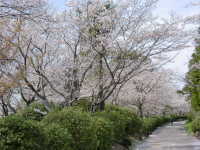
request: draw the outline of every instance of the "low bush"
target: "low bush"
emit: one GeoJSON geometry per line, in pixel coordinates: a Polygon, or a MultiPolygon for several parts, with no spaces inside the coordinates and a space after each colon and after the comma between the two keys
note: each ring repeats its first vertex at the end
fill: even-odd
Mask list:
{"type": "Polygon", "coordinates": [[[19,115],[28,120],[32,120],[41,121],[45,115],[45,113],[46,115],[48,111],[43,104],[38,103],[34,103],[32,104],[19,112],[18,115],[19,115]]]}
{"type": "MultiPolygon", "coordinates": [[[[78,103],[77,103],[71,107],[61,109],[57,107],[50,112],[45,116],[34,110],[37,109],[44,113],[46,109],[42,104],[33,104],[25,109],[14,115],[0,119],[0,149],[3,150],[69,150],[110,150],[113,144],[117,143],[128,147],[131,143],[129,139],[129,135],[135,138],[140,138],[148,135],[159,126],[163,125],[164,123],[180,118],[174,115],[167,117],[155,117],[140,119],[134,111],[127,108],[110,105],[106,105],[105,111],[92,113],[89,112],[89,105],[88,101],[83,101],[78,103]]],[[[200,132],[200,119],[195,119],[191,125],[191,129],[195,132],[200,132]]]]}
{"type": "Polygon", "coordinates": [[[70,133],[69,132],[67,128],[64,128],[58,124],[54,123],[47,125],[42,125],[43,131],[44,131],[46,140],[45,139],[46,144],[44,149],[51,150],[74,150],[71,147],[72,138],[70,133]]]}
{"type": "Polygon", "coordinates": [[[114,137],[115,142],[119,142],[125,138],[129,135],[137,135],[139,132],[141,128],[142,123],[141,121],[136,114],[132,111],[126,108],[119,107],[110,105],[108,105],[105,110],[106,111],[100,112],[95,113],[95,116],[102,117],[111,121],[113,125],[114,137]]]}
{"type": "Polygon", "coordinates": [[[192,122],[195,118],[196,114],[195,116],[195,112],[192,112],[192,111],[188,113],[187,116],[187,120],[188,122],[192,122]]]}
{"type": "Polygon", "coordinates": [[[154,129],[155,131],[156,126],[157,128],[156,124],[158,124],[157,121],[158,121],[157,118],[144,118],[143,120],[142,135],[146,136],[150,134],[154,129]]]}
{"type": "Polygon", "coordinates": [[[194,134],[196,136],[200,137],[200,112],[196,112],[192,111],[189,113],[188,112],[187,119],[186,128],[188,132],[194,134]]]}
{"type": "Polygon", "coordinates": [[[186,130],[187,128],[188,133],[191,133],[189,134],[193,133],[192,125],[192,121],[188,121],[185,126],[186,130]]]}
{"type": "Polygon", "coordinates": [[[79,109],[69,108],[64,108],[62,111],[54,112],[49,113],[44,119],[42,122],[45,124],[57,123],[58,124],[63,128],[67,128],[70,133],[72,137],[71,143],[72,147],[73,150],[95,150],[97,145],[96,142],[97,142],[95,132],[95,128],[93,125],[93,123],[92,118],[90,114],[79,109]]]}
{"type": "Polygon", "coordinates": [[[10,116],[0,119],[0,149],[3,150],[44,150],[46,146],[45,143],[45,136],[44,134],[38,125],[37,122],[28,120],[28,121],[21,117],[16,115],[11,115],[13,116],[10,116]]]}
{"type": "Polygon", "coordinates": [[[95,140],[97,140],[96,144],[97,144],[96,148],[99,150],[110,150],[112,146],[113,142],[114,133],[113,130],[113,124],[108,120],[104,118],[98,117],[93,117],[93,126],[95,129],[95,134],[97,139],[95,140]]]}
{"type": "Polygon", "coordinates": [[[125,130],[126,134],[128,134],[132,136],[138,136],[140,134],[142,127],[141,129],[142,125],[142,120],[139,116],[138,118],[137,114],[134,112],[135,111],[127,108],[112,105],[108,105],[106,108],[106,112],[114,111],[117,112],[124,117],[125,121],[125,127],[126,125],[125,130]]]}
{"type": "Polygon", "coordinates": [[[91,106],[92,104],[89,98],[88,97],[82,98],[77,101],[76,101],[71,105],[76,108],[76,107],[82,109],[84,111],[89,112],[91,110],[91,106]]]}
{"type": "Polygon", "coordinates": [[[200,117],[198,116],[196,117],[195,118],[191,123],[190,126],[192,132],[198,134],[200,133],[200,117]]]}

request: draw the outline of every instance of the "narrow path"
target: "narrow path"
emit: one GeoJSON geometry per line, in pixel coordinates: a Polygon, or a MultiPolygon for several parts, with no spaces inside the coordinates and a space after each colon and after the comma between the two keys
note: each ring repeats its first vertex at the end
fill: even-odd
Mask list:
{"type": "Polygon", "coordinates": [[[137,145],[136,148],[134,147],[130,150],[200,150],[200,140],[192,136],[187,134],[184,128],[184,121],[179,121],[181,122],[174,122],[173,125],[170,125],[170,124],[163,127],[158,128],[150,137],[145,140],[140,144],[137,145]]]}

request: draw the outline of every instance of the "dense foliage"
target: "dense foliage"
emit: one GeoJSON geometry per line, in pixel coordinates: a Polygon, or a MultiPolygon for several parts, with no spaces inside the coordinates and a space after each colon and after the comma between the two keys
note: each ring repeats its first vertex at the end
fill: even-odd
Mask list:
{"type": "Polygon", "coordinates": [[[189,72],[188,72],[186,77],[187,81],[186,85],[182,91],[183,93],[188,95],[188,99],[191,104],[191,111],[189,115],[188,116],[188,120],[187,127],[189,132],[193,132],[196,136],[200,136],[200,120],[199,116],[200,108],[200,27],[198,37],[196,40],[196,47],[193,54],[189,64],[189,72]]]}
{"type": "Polygon", "coordinates": [[[188,121],[187,122],[186,127],[189,133],[191,133],[195,135],[196,136],[200,137],[200,121],[199,112],[197,112],[191,111],[187,117],[188,121]]]}
{"type": "Polygon", "coordinates": [[[72,140],[71,144],[73,149],[76,150],[84,149],[87,150],[92,150],[96,149],[97,141],[96,142],[95,128],[93,125],[93,123],[92,118],[90,114],[81,110],[72,108],[66,108],[61,111],[54,113],[56,112],[53,112],[46,116],[43,121],[45,123],[48,125],[52,123],[52,122],[56,123],[60,125],[64,128],[67,128],[71,134],[72,136],[72,140]]]}
{"type": "Polygon", "coordinates": [[[176,116],[164,117],[160,117],[148,118],[142,119],[137,116],[135,112],[127,108],[119,107],[120,106],[106,105],[105,111],[92,113],[85,110],[85,106],[81,103],[71,107],[67,107],[62,109],[56,109],[45,116],[38,116],[38,113],[36,113],[34,108],[45,108],[40,104],[34,104],[30,106],[16,114],[0,119],[0,150],[14,150],[12,149],[20,150],[87,150],[110,150],[113,144],[116,143],[126,146],[132,143],[131,142],[128,137],[141,138],[148,135],[157,127],[169,121],[172,119],[176,119],[176,116]]]}
{"type": "Polygon", "coordinates": [[[30,121],[28,121],[21,117],[14,115],[16,116],[11,116],[4,118],[0,119],[0,149],[3,150],[15,150],[13,149],[20,150],[40,150],[44,149],[45,145],[45,136],[39,126],[34,122],[29,120],[30,121]]]}
{"type": "MultiPolygon", "coordinates": [[[[195,111],[200,111],[200,39],[198,39],[200,38],[196,39],[196,48],[192,56],[192,59],[190,61],[189,68],[189,72],[188,72],[186,77],[187,79],[187,83],[183,90],[184,93],[188,94],[188,99],[190,100],[192,108],[195,111]]],[[[200,35],[200,27],[199,29],[199,37],[200,35]]]]}
{"type": "Polygon", "coordinates": [[[34,120],[38,121],[42,120],[43,117],[48,111],[45,107],[44,105],[36,103],[33,103],[33,104],[28,107],[27,107],[24,109],[20,110],[20,112],[18,114],[24,118],[28,120],[34,120]]]}

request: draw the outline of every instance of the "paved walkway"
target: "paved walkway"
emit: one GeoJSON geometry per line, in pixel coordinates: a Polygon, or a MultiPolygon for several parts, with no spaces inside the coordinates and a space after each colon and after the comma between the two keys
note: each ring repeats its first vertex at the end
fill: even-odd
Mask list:
{"type": "Polygon", "coordinates": [[[133,146],[132,150],[200,150],[200,140],[192,136],[187,134],[184,128],[184,121],[179,121],[181,122],[174,122],[172,127],[170,124],[163,127],[158,128],[154,133],[142,143],[140,144],[135,148],[133,146]]]}

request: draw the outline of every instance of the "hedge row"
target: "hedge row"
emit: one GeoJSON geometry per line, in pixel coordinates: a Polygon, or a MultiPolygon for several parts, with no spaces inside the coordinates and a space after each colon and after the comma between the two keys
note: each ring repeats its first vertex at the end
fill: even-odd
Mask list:
{"type": "Polygon", "coordinates": [[[150,134],[156,127],[161,125],[166,122],[169,121],[170,117],[163,117],[147,118],[143,120],[137,116],[135,112],[125,108],[110,105],[106,106],[105,111],[101,112],[91,113],[85,110],[85,104],[83,108],[78,106],[70,107],[62,109],[57,109],[44,117],[41,113],[35,111],[35,108],[41,110],[42,113],[46,111],[44,107],[40,105],[33,105],[14,115],[3,118],[0,119],[0,149],[3,150],[49,150],[110,150],[114,143],[126,144],[126,145],[131,143],[126,140],[129,135],[136,138],[146,135],[150,134]]]}

